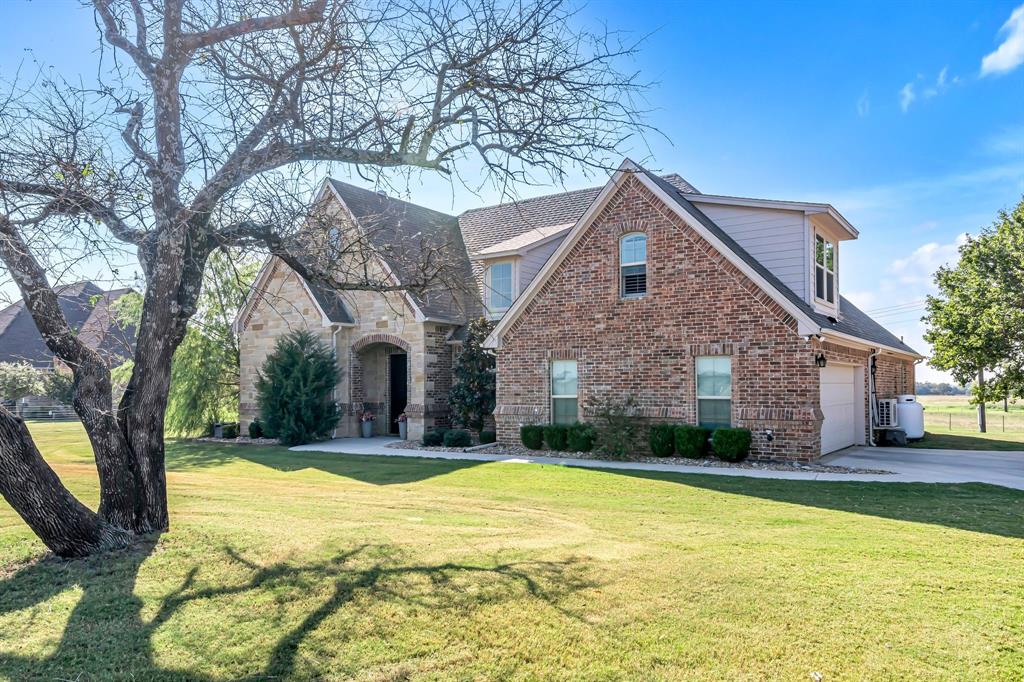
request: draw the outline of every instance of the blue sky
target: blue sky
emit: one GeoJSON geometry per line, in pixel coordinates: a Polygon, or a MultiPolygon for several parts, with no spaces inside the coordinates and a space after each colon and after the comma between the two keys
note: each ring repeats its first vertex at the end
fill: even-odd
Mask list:
{"type": "MultiPolygon", "coordinates": [[[[833,203],[859,230],[862,238],[842,245],[841,291],[868,311],[882,309],[877,318],[924,352],[919,303],[930,289],[930,275],[940,265],[955,259],[957,240],[991,222],[999,209],[1011,207],[1024,195],[1024,7],[1017,2],[740,3],[600,2],[585,4],[578,20],[649,37],[632,65],[653,85],[647,97],[651,122],[667,139],[651,135],[649,167],[680,173],[704,192],[833,203]]],[[[69,0],[5,0],[0,3],[0,75],[8,79],[20,62],[35,59],[51,64],[65,75],[94,76],[96,36],[92,15],[69,0]]],[[[410,188],[410,199],[443,210],[456,212],[480,204],[481,198],[428,177],[410,188]]],[[[573,174],[567,188],[595,185],[600,181],[573,174]]],[[[649,155],[640,145],[626,152],[640,161],[649,155]]],[[[522,196],[548,193],[553,188],[522,188],[522,196]]],[[[921,379],[940,378],[933,370],[921,368],[921,379]]]]}

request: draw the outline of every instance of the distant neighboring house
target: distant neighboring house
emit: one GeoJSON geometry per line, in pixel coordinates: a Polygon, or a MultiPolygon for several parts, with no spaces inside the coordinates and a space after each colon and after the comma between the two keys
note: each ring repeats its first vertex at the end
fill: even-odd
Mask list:
{"type": "Polygon", "coordinates": [[[292,328],[312,329],[335,348],[345,372],[335,394],[346,416],[337,435],[356,435],[358,412],[368,408],[378,413],[377,431],[387,433],[401,410],[410,417],[410,438],[449,421],[447,402],[452,366],[469,318],[483,313],[499,322],[488,342],[498,354],[496,423],[500,442],[516,442],[521,424],[588,420],[587,398],[636,396],[639,416],[654,421],[747,427],[754,433],[754,456],[807,460],[870,438],[872,399],[913,392],[915,363],[922,357],[840,295],[840,243],[856,239],[858,232],[832,205],[702,194],[679,175],[656,176],[627,160],[603,187],[567,192],[447,216],[334,180],[325,183],[317,199],[336,202],[344,220],[390,222],[392,233],[375,231],[382,248],[380,266],[402,276],[387,260],[414,234],[450,241],[454,266],[472,272],[476,295],[466,298],[455,292],[438,292],[432,302],[405,295],[327,292],[304,281],[279,261],[268,261],[236,323],[241,342],[241,402],[243,423],[255,416],[255,374],[278,336],[292,328]]]}
{"type": "MultiPolygon", "coordinates": [[[[126,288],[105,291],[92,282],[82,281],[55,287],[59,304],[70,326],[86,345],[99,351],[111,367],[119,365],[132,356],[135,340],[135,329],[122,328],[113,317],[110,304],[133,290],[126,288]]],[[[40,369],[54,369],[55,358],[47,347],[23,301],[19,301],[0,311],[0,362],[27,362],[40,369]]]]}

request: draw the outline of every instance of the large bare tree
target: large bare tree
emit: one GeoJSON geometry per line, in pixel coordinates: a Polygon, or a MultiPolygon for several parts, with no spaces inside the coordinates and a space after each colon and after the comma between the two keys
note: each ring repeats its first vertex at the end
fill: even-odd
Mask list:
{"type": "Polygon", "coordinates": [[[74,405],[91,442],[100,478],[100,504],[95,513],[73,497],[41,456],[24,424],[0,407],[0,492],[54,553],[76,557],[129,543],[135,535],[168,529],[164,452],[164,419],[173,355],[196,308],[207,258],[217,248],[257,248],[281,258],[301,274],[339,289],[423,291],[452,284],[444,243],[409,250],[415,276],[396,282],[365,266],[373,257],[373,241],[304,203],[323,162],[349,164],[373,179],[407,168],[458,176],[460,164],[503,186],[561,174],[568,167],[605,168],[625,139],[642,128],[632,98],[639,88],[634,74],[621,71],[617,60],[633,51],[613,35],[585,31],[562,0],[351,0],[91,0],[101,37],[97,85],[89,87],[44,75],[9,83],[0,106],[0,256],[51,351],[74,371],[74,405]],[[144,280],[144,300],[131,379],[115,411],[109,371],[97,354],[78,340],[61,311],[51,280],[77,259],[98,257],[117,263],[136,258],[144,280]]]}

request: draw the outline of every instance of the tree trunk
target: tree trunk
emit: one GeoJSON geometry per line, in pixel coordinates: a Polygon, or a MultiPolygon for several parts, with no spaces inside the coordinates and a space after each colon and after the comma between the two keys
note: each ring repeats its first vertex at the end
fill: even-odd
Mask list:
{"type": "Polygon", "coordinates": [[[62,484],[56,474],[46,463],[35,446],[23,421],[0,406],[0,494],[19,514],[46,546],[59,556],[67,558],[82,557],[96,552],[127,546],[132,536],[126,531],[111,524],[81,504],[62,484]]]}
{"type": "MultiPolygon", "coordinates": [[[[986,418],[986,406],[983,398],[978,406],[978,424],[979,432],[986,433],[987,429],[986,418]]],[[[978,373],[978,384],[979,390],[983,395],[984,393],[985,382],[983,369],[979,368],[978,373]]]]}

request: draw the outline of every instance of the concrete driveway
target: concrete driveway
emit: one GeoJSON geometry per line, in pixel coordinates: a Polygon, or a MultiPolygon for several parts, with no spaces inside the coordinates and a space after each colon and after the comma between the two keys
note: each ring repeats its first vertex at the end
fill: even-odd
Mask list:
{"type": "Polygon", "coordinates": [[[876,469],[895,472],[891,474],[854,474],[812,471],[705,467],[644,462],[625,462],[551,457],[542,455],[528,456],[513,456],[474,451],[464,452],[449,452],[388,448],[388,444],[398,440],[390,437],[376,437],[371,439],[344,438],[293,447],[292,451],[310,451],[396,457],[413,457],[523,464],[545,464],[609,470],[659,471],[686,474],[718,475],[791,480],[946,483],[981,482],[1024,490],[1024,452],[964,451],[899,448],[851,448],[826,456],[821,463],[865,469],[876,469]]]}
{"type": "Polygon", "coordinates": [[[1024,490],[1024,452],[977,451],[901,448],[875,447],[856,447],[826,456],[821,462],[840,466],[889,470],[896,474],[888,479],[903,482],[927,482],[950,483],[981,482],[1024,490]]]}

